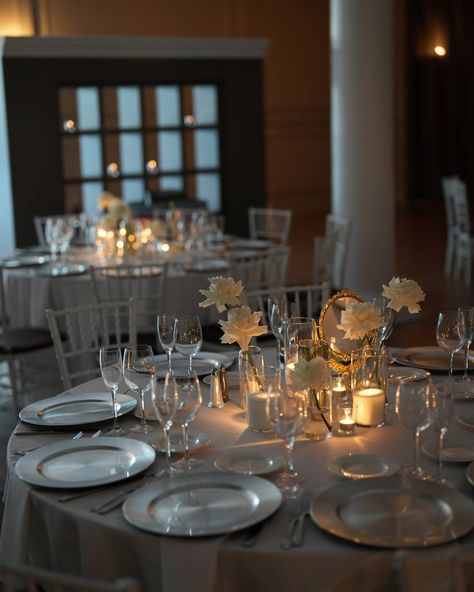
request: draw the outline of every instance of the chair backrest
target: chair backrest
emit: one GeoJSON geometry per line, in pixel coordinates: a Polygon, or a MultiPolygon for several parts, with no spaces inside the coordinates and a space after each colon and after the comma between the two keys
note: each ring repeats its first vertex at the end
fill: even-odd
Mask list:
{"type": "Polygon", "coordinates": [[[453,221],[456,232],[470,234],[470,221],[469,206],[467,194],[467,188],[465,183],[459,179],[452,179],[449,186],[452,205],[453,221]]]}
{"type": "Polygon", "coordinates": [[[317,319],[324,303],[327,301],[330,295],[330,285],[328,281],[315,284],[250,291],[245,290],[242,294],[243,301],[253,310],[259,310],[264,312],[262,319],[262,324],[267,324],[270,330],[270,320],[269,299],[283,298],[288,303],[288,314],[293,317],[300,316],[304,316],[317,319]]]}
{"type": "Polygon", "coordinates": [[[65,390],[75,385],[100,375],[98,357],[100,346],[117,345],[123,347],[136,344],[136,303],[134,299],[119,302],[114,301],[71,308],[57,311],[47,308],[46,313],[61,377],[65,390]]]}
{"type": "Polygon", "coordinates": [[[334,240],[334,247],[332,271],[332,285],[338,289],[342,288],[344,283],[345,271],[349,246],[351,227],[351,223],[349,219],[332,214],[327,214],[325,224],[325,236],[334,240]]]}
{"type": "Polygon", "coordinates": [[[248,209],[249,231],[251,239],[267,239],[282,245],[287,245],[291,223],[292,215],[292,210],[267,208],[259,208],[251,207],[248,209]]]}
{"type": "Polygon", "coordinates": [[[229,261],[229,274],[233,277],[235,281],[241,280],[244,286],[247,291],[283,287],[285,283],[288,265],[290,251],[289,247],[281,246],[272,248],[262,253],[245,255],[230,256],[229,261]]]}
{"type": "Polygon", "coordinates": [[[458,177],[445,177],[441,179],[442,189],[445,207],[447,228],[448,228],[448,232],[452,232],[454,226],[453,195],[453,185],[458,179],[458,177]]]}
{"type": "Polygon", "coordinates": [[[336,242],[335,237],[322,235],[314,238],[312,277],[313,284],[317,284],[327,280],[331,284],[333,280],[334,257],[335,259],[336,242]]]}
{"type": "Polygon", "coordinates": [[[5,268],[0,265],[0,333],[2,341],[2,346],[6,351],[10,351],[12,346],[9,325],[8,311],[7,311],[5,291],[5,268]]]}
{"type": "Polygon", "coordinates": [[[153,263],[139,263],[94,267],[90,268],[94,292],[98,303],[124,300],[133,297],[137,303],[137,331],[144,333],[156,333],[156,317],[161,310],[165,294],[168,274],[168,265],[153,263]]]}
{"type": "Polygon", "coordinates": [[[19,589],[26,590],[29,592],[42,592],[49,589],[60,592],[139,592],[140,588],[137,581],[127,578],[119,579],[114,582],[108,582],[60,573],[24,565],[11,565],[7,566],[0,566],[0,580],[2,584],[2,588],[4,592],[14,592],[19,589]]]}

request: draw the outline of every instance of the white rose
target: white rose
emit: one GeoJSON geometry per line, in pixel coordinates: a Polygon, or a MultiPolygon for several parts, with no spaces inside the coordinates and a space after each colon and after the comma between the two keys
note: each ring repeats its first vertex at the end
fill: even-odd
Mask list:
{"type": "Polygon", "coordinates": [[[394,276],[387,286],[383,284],[383,289],[382,296],[390,300],[388,306],[398,312],[399,312],[405,305],[410,313],[415,313],[419,312],[421,308],[419,303],[425,300],[425,295],[420,286],[416,281],[403,278],[403,279],[394,276]]]}
{"type": "Polygon", "coordinates": [[[341,311],[341,323],[337,325],[337,328],[345,332],[344,339],[362,339],[371,331],[378,328],[383,325],[383,321],[379,311],[375,308],[373,304],[365,302],[357,302],[348,305],[345,311],[341,311]]]}
{"type": "Polygon", "coordinates": [[[266,326],[260,326],[259,323],[263,315],[262,311],[252,312],[248,306],[233,308],[228,311],[228,321],[220,320],[219,322],[225,334],[221,337],[221,342],[229,344],[237,342],[242,350],[247,350],[252,337],[266,334],[268,330],[266,326]]]}
{"type": "Polygon", "coordinates": [[[226,278],[219,276],[210,278],[210,285],[208,290],[200,290],[198,291],[207,298],[198,305],[204,308],[215,304],[219,313],[225,311],[227,306],[240,305],[241,303],[239,296],[243,289],[242,281],[235,282],[231,277],[226,278]]]}
{"type": "Polygon", "coordinates": [[[299,391],[311,388],[317,391],[323,387],[328,385],[330,380],[330,372],[326,360],[318,356],[307,361],[304,357],[297,362],[294,369],[290,372],[289,377],[290,385],[294,390],[299,391]]]}

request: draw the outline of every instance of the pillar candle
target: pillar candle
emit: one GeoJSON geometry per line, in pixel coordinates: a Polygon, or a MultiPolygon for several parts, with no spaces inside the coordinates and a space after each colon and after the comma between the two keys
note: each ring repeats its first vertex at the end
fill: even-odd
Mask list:
{"type": "Polygon", "coordinates": [[[357,423],[364,426],[377,426],[384,423],[385,415],[385,394],[383,389],[372,387],[355,390],[353,393],[353,403],[358,406],[357,423]]]}

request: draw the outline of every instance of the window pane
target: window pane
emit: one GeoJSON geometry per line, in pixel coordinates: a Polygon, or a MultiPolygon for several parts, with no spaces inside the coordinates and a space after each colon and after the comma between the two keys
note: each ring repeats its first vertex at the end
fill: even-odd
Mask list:
{"type": "Polygon", "coordinates": [[[87,183],[82,183],[82,208],[84,212],[90,215],[94,216],[98,214],[98,203],[99,197],[103,191],[103,184],[100,182],[91,182],[87,183]]]}
{"type": "Polygon", "coordinates": [[[123,133],[119,135],[120,151],[120,169],[122,174],[135,174],[143,172],[144,163],[143,160],[143,150],[141,134],[137,133],[123,133]]]}
{"type": "Polygon", "coordinates": [[[217,212],[221,210],[220,178],[218,174],[198,174],[196,177],[196,198],[207,203],[208,210],[211,212],[217,212]]]}
{"type": "Polygon", "coordinates": [[[160,190],[172,190],[183,191],[184,187],[183,177],[179,176],[164,176],[160,178],[160,190]]]}
{"type": "Polygon", "coordinates": [[[159,154],[158,167],[163,171],[178,171],[182,169],[182,143],[181,134],[178,132],[160,132],[158,135],[158,156],[159,154]]]}
{"type": "Polygon", "coordinates": [[[118,116],[118,127],[123,129],[132,128],[137,128],[141,126],[141,115],[140,92],[139,87],[134,87],[126,86],[117,88],[118,116]]]}
{"type": "Polygon", "coordinates": [[[122,198],[127,202],[133,202],[142,201],[145,194],[144,183],[142,179],[128,179],[122,181],[122,198]]]}
{"type": "Polygon", "coordinates": [[[94,87],[78,87],[76,92],[77,100],[78,126],[79,130],[94,130],[100,128],[100,119],[99,96],[98,89],[94,87]]]}
{"type": "Polygon", "coordinates": [[[103,167],[101,145],[101,137],[98,135],[84,135],[79,137],[80,161],[81,177],[93,177],[102,176],[103,167]]]}
{"type": "Polygon", "coordinates": [[[217,86],[213,85],[197,85],[193,87],[193,110],[196,125],[210,125],[217,124],[218,120],[217,86]]]}
{"type": "Polygon", "coordinates": [[[215,168],[219,167],[219,140],[217,131],[211,130],[196,130],[194,133],[194,142],[195,162],[196,168],[215,168]]]}
{"type": "Polygon", "coordinates": [[[160,126],[179,126],[181,122],[180,111],[180,100],[179,87],[175,86],[158,86],[155,93],[156,101],[157,124],[160,126]]]}

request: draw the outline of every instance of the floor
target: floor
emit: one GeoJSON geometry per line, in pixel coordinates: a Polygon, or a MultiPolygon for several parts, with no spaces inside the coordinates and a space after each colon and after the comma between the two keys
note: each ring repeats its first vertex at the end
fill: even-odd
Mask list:
{"type": "MultiPolygon", "coordinates": [[[[435,344],[435,327],[438,310],[452,308],[473,303],[473,289],[467,288],[460,282],[445,279],[443,272],[445,240],[445,224],[443,211],[420,207],[407,211],[398,211],[397,216],[397,275],[417,280],[427,294],[421,315],[413,322],[405,324],[395,330],[390,339],[389,345],[407,346],[435,344]]],[[[293,221],[290,243],[292,248],[291,268],[289,274],[289,283],[307,283],[311,281],[311,264],[314,235],[323,234],[324,216],[296,216],[293,221]]],[[[31,401],[53,395],[63,391],[57,369],[53,349],[48,349],[34,354],[30,354],[25,367],[25,375],[31,384],[26,387],[17,405],[21,407],[31,401]]],[[[1,377],[2,368],[0,363],[0,491],[3,487],[5,471],[5,454],[8,438],[16,423],[11,397],[1,377]]]]}

